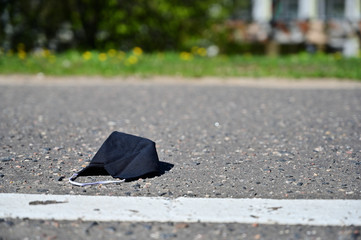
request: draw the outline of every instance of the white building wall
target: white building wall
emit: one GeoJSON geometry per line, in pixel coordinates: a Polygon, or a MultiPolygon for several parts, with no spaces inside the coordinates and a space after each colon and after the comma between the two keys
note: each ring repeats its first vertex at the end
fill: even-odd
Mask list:
{"type": "Polygon", "coordinates": [[[298,0],[298,18],[301,19],[315,19],[317,16],[317,0],[298,0]]]}
{"type": "Polygon", "coordinates": [[[345,0],[345,18],[352,21],[357,21],[361,20],[361,0],[345,0]]]}
{"type": "Polygon", "coordinates": [[[254,21],[262,23],[264,22],[268,22],[271,20],[272,16],[272,0],[253,0],[252,17],[254,21]]]}

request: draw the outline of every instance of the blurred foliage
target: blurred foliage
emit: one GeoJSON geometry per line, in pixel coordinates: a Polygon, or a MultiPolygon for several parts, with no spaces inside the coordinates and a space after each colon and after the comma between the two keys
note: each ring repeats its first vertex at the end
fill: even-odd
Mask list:
{"type": "Polygon", "coordinates": [[[24,44],[27,50],[45,47],[53,50],[60,51],[72,48],[83,49],[108,49],[113,48],[127,50],[140,45],[145,51],[168,50],[183,50],[195,45],[209,45],[218,40],[213,27],[238,13],[235,9],[249,8],[247,1],[225,0],[204,0],[200,1],[188,0],[110,0],[106,1],[96,0],[0,0],[0,43],[5,50],[15,49],[18,44],[24,44]]]}

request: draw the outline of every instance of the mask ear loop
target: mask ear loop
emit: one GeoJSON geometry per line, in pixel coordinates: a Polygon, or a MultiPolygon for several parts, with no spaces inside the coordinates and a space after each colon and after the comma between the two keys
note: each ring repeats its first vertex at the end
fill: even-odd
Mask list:
{"type": "Polygon", "coordinates": [[[125,181],[125,179],[117,180],[103,181],[93,182],[85,183],[81,183],[74,181],[78,176],[78,173],[74,173],[69,179],[69,183],[70,183],[77,186],[85,186],[89,185],[104,184],[116,183],[120,183],[125,181]]]}

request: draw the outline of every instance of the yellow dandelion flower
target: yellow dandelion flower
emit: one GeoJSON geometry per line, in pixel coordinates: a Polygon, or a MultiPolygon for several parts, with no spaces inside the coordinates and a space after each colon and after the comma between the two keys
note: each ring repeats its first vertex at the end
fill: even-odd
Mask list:
{"type": "Polygon", "coordinates": [[[91,59],[92,57],[92,53],[89,51],[87,51],[82,54],[83,59],[87,61],[91,59]]]}
{"type": "Polygon", "coordinates": [[[9,56],[13,56],[14,53],[13,50],[12,51],[11,49],[7,51],[6,55],[9,56]]]}
{"type": "Polygon", "coordinates": [[[101,53],[98,55],[98,59],[102,62],[107,60],[107,55],[105,53],[101,53]]]}
{"type": "Polygon", "coordinates": [[[194,56],[190,53],[188,52],[181,52],[180,54],[180,58],[185,61],[188,61],[192,59],[193,57],[194,56]]]}
{"type": "Polygon", "coordinates": [[[197,46],[193,46],[191,49],[191,53],[193,54],[197,54],[198,48],[197,46]]]}
{"type": "Polygon", "coordinates": [[[335,52],[337,53],[333,53],[335,54],[333,55],[335,60],[341,60],[342,58],[342,54],[339,52],[335,52]]]}
{"type": "Polygon", "coordinates": [[[107,52],[110,57],[115,57],[117,53],[118,52],[114,49],[109,49],[108,52],[107,52]]]}
{"type": "Polygon", "coordinates": [[[207,55],[207,50],[204,48],[199,48],[198,47],[197,52],[198,55],[203,57],[207,55]]]}
{"type": "Polygon", "coordinates": [[[142,55],[143,51],[140,47],[136,47],[134,48],[133,49],[133,53],[138,56],[142,55]]]}
{"type": "Polygon", "coordinates": [[[50,63],[55,63],[56,60],[56,56],[55,55],[51,55],[49,58],[50,63]]]}
{"type": "Polygon", "coordinates": [[[50,50],[46,49],[43,49],[42,52],[42,56],[46,58],[50,56],[51,54],[50,50]]]}
{"type": "Polygon", "coordinates": [[[127,63],[130,65],[133,65],[137,63],[138,62],[138,58],[136,56],[132,55],[127,59],[127,63]]]}
{"type": "Polygon", "coordinates": [[[17,50],[20,52],[21,51],[25,51],[25,45],[23,43],[19,43],[17,46],[17,50]]]}
{"type": "Polygon", "coordinates": [[[27,54],[26,53],[24,50],[22,50],[18,51],[18,54],[17,54],[20,59],[23,60],[25,59],[27,54]]]}
{"type": "Polygon", "coordinates": [[[117,57],[119,60],[123,60],[125,56],[125,52],[121,51],[119,51],[117,55],[117,57]]]}

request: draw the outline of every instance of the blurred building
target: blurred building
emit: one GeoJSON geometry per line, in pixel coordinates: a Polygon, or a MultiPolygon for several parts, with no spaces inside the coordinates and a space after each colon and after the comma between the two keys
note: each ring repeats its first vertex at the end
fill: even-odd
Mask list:
{"type": "Polygon", "coordinates": [[[355,21],[360,21],[361,15],[361,0],[252,0],[252,17],[254,21],[261,22],[267,22],[273,19],[285,21],[294,20],[318,19],[324,21],[332,19],[355,21]]]}
{"type": "Polygon", "coordinates": [[[247,22],[236,34],[239,41],[264,42],[273,42],[277,44],[289,45],[296,44],[304,44],[306,50],[312,52],[320,49],[326,51],[342,51],[345,56],[358,56],[360,43],[361,21],[361,0],[253,0],[249,0],[247,7],[250,15],[243,14],[233,18],[233,21],[247,22]],[[246,20],[244,16],[249,17],[246,20]]]}

